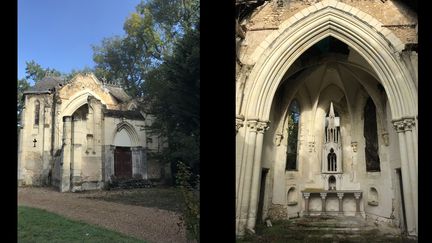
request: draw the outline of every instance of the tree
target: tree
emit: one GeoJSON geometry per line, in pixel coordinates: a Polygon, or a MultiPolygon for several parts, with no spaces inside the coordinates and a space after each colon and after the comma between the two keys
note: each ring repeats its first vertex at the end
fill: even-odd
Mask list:
{"type": "Polygon", "coordinates": [[[17,121],[19,125],[21,121],[21,112],[23,108],[24,104],[23,97],[23,92],[29,88],[30,86],[26,79],[18,79],[17,84],[17,121]]]}
{"type": "Polygon", "coordinates": [[[185,32],[190,29],[198,22],[199,16],[199,1],[195,0],[151,0],[149,1],[142,1],[136,8],[136,12],[131,14],[124,24],[124,29],[126,33],[126,37],[114,37],[104,39],[100,46],[93,46],[94,54],[93,59],[96,64],[95,73],[98,78],[114,81],[122,85],[132,97],[143,96],[143,84],[145,80],[151,79],[155,74],[151,72],[158,67],[163,61],[165,57],[170,55],[175,42],[182,37],[185,32]]]}
{"type": "Polygon", "coordinates": [[[30,80],[36,83],[43,79],[44,77],[48,75],[53,76],[61,76],[60,72],[54,69],[46,68],[42,68],[41,65],[32,60],[33,61],[30,61],[26,62],[26,69],[25,67],[26,73],[26,77],[27,81],[30,80]]]}
{"type": "MultiPolygon", "coordinates": [[[[164,153],[165,159],[174,163],[178,161],[183,161],[193,168],[194,173],[199,173],[200,151],[200,49],[199,45],[200,41],[199,29],[191,29],[185,35],[175,46],[172,55],[167,57],[165,61],[156,69],[151,72],[152,78],[148,79],[144,85],[144,98],[150,104],[150,108],[149,112],[155,116],[155,120],[150,128],[152,132],[163,135],[167,140],[169,146],[164,153]]],[[[171,168],[177,168],[174,164],[171,168]]]]}
{"type": "Polygon", "coordinates": [[[17,121],[19,125],[21,121],[21,114],[24,104],[23,95],[24,91],[29,90],[31,83],[35,84],[41,80],[48,75],[53,76],[62,76],[61,72],[60,72],[55,69],[48,68],[44,68],[33,60],[31,61],[27,61],[25,71],[26,69],[26,74],[25,78],[17,80],[17,121]]]}

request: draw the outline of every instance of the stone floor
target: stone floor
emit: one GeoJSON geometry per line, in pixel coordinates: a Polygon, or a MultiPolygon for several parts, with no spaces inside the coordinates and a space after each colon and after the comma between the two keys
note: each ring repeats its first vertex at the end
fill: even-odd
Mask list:
{"type": "Polygon", "coordinates": [[[351,242],[382,242],[413,243],[418,241],[405,238],[400,233],[398,229],[387,225],[377,225],[373,222],[369,222],[360,217],[352,217],[346,216],[342,217],[332,216],[323,216],[319,217],[306,217],[288,220],[272,222],[272,227],[268,227],[262,224],[256,226],[256,235],[248,235],[243,239],[237,242],[292,242],[296,243],[303,242],[319,243],[324,242],[334,243],[351,242]]]}

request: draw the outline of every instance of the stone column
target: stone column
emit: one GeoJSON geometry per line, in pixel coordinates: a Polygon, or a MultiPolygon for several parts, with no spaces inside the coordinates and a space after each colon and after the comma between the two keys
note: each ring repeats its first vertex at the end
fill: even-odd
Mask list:
{"type": "Polygon", "coordinates": [[[25,146],[23,146],[24,140],[24,138],[28,138],[24,135],[25,129],[24,125],[25,123],[25,113],[26,111],[25,106],[22,109],[21,114],[21,118],[19,130],[19,135],[18,140],[19,138],[18,145],[18,185],[21,186],[25,180],[24,179],[25,175],[24,174],[25,161],[23,157],[24,157],[24,153],[23,151],[25,146]]]}
{"type": "Polygon", "coordinates": [[[343,199],[344,193],[337,193],[337,194],[339,201],[339,210],[338,214],[340,215],[344,215],[343,208],[343,199]]]}
{"type": "Polygon", "coordinates": [[[354,215],[358,216],[361,216],[360,206],[360,202],[361,192],[355,192],[354,194],[356,202],[356,214],[354,215]]]}
{"type": "Polygon", "coordinates": [[[247,121],[246,136],[244,144],[245,144],[244,153],[242,157],[242,168],[240,174],[240,180],[238,200],[238,205],[236,211],[236,217],[238,217],[236,227],[237,225],[236,234],[239,235],[243,235],[246,226],[249,207],[250,194],[251,190],[251,184],[255,147],[256,138],[257,132],[257,127],[258,119],[252,119],[252,118],[247,121]]]}
{"type": "Polygon", "coordinates": [[[410,173],[411,181],[411,191],[414,205],[414,209],[416,224],[416,229],[417,231],[418,219],[418,180],[417,182],[418,174],[418,160],[415,145],[418,142],[414,138],[414,134],[412,130],[415,125],[414,118],[404,118],[405,132],[405,136],[407,148],[407,153],[409,164],[408,163],[410,173]]]}
{"type": "Polygon", "coordinates": [[[236,200],[238,200],[239,187],[240,181],[239,183],[240,175],[240,174],[242,170],[242,154],[244,142],[244,133],[241,132],[239,135],[239,132],[240,128],[244,127],[244,116],[240,115],[237,115],[236,118],[236,200]]]}
{"type": "Polygon", "coordinates": [[[415,173],[414,165],[412,164],[413,158],[409,158],[412,154],[409,150],[410,145],[406,144],[413,141],[406,141],[406,136],[405,131],[409,122],[404,122],[405,119],[393,121],[393,126],[398,134],[400,150],[401,162],[402,183],[406,217],[407,229],[409,235],[417,234],[417,217],[416,213],[417,209],[417,198],[413,199],[417,196],[417,177],[413,176],[415,173]]]}
{"type": "Polygon", "coordinates": [[[261,160],[263,140],[265,130],[267,130],[269,122],[267,121],[259,121],[257,124],[257,128],[258,134],[257,134],[255,150],[253,169],[252,180],[252,184],[250,198],[250,204],[248,214],[248,219],[247,226],[250,230],[255,228],[257,212],[258,203],[260,191],[261,164],[261,160]]]}
{"type": "Polygon", "coordinates": [[[305,200],[305,213],[304,211],[305,216],[309,216],[309,201],[310,193],[308,193],[305,192],[304,191],[303,196],[305,200]]]}
{"type": "Polygon", "coordinates": [[[327,193],[320,193],[320,194],[322,201],[322,210],[321,215],[325,215],[326,213],[326,199],[327,193]]]}
{"type": "Polygon", "coordinates": [[[73,161],[71,161],[71,173],[72,177],[71,179],[72,183],[71,187],[73,191],[81,189],[79,188],[81,187],[77,185],[81,182],[81,176],[82,152],[82,145],[80,144],[73,144],[72,148],[73,154],[73,161]]]}
{"type": "MultiPolygon", "coordinates": [[[[93,111],[93,125],[94,123],[93,130],[93,142],[94,144],[92,154],[99,159],[102,160],[102,145],[104,142],[104,133],[103,112],[102,114],[103,105],[100,100],[91,95],[87,97],[88,104],[93,111]]],[[[98,181],[100,182],[103,180],[102,171],[102,166],[101,164],[100,168],[98,181]]]]}
{"type": "Polygon", "coordinates": [[[70,116],[67,116],[63,117],[63,156],[61,164],[61,177],[60,190],[61,192],[65,192],[70,190],[70,181],[71,151],[72,147],[71,145],[72,141],[71,136],[71,132],[72,117],[70,116]]]}
{"type": "Polygon", "coordinates": [[[115,175],[114,160],[115,154],[115,150],[116,146],[114,145],[110,145],[109,148],[109,150],[106,157],[105,163],[106,177],[105,181],[111,181],[111,176],[115,175]]]}

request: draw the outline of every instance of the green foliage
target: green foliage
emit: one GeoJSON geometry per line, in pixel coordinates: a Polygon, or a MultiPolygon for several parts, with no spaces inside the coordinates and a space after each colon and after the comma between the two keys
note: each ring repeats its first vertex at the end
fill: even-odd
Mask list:
{"type": "Polygon", "coordinates": [[[186,225],[188,233],[188,237],[195,239],[198,243],[200,240],[199,236],[200,234],[200,202],[199,198],[200,188],[200,181],[199,176],[193,176],[189,167],[185,164],[179,161],[176,166],[178,166],[176,179],[178,186],[180,189],[186,206],[183,215],[183,221],[186,225]]]}
{"type": "Polygon", "coordinates": [[[54,76],[61,76],[60,72],[54,69],[44,68],[33,60],[26,62],[26,77],[17,81],[17,121],[20,125],[21,116],[21,112],[24,106],[23,92],[29,89],[31,82],[36,83],[43,79],[44,77],[49,75],[54,76]]]}
{"type": "Polygon", "coordinates": [[[200,71],[199,38],[199,29],[188,31],[182,39],[176,44],[172,55],[166,58],[165,62],[156,69],[151,72],[151,78],[144,85],[145,101],[150,104],[148,110],[149,113],[154,114],[155,120],[150,128],[150,132],[160,134],[167,139],[169,146],[164,152],[164,156],[166,161],[176,162],[177,160],[188,161],[190,166],[196,170],[199,163],[200,151],[200,71]]]}
{"type": "Polygon", "coordinates": [[[39,209],[20,206],[18,208],[18,242],[145,242],[141,240],[99,227],[76,221],[67,219],[61,216],[39,209]]]}
{"type": "Polygon", "coordinates": [[[35,83],[39,82],[41,80],[46,76],[61,76],[60,72],[54,69],[46,68],[42,68],[41,65],[32,60],[33,61],[27,61],[26,64],[26,79],[29,80],[33,81],[35,83]]]}
{"type": "Polygon", "coordinates": [[[17,82],[17,116],[18,123],[20,120],[20,115],[24,105],[23,96],[23,92],[29,88],[30,86],[30,85],[26,79],[18,79],[17,82]]]}
{"type": "Polygon", "coordinates": [[[297,148],[298,134],[298,120],[296,121],[294,116],[296,115],[294,113],[290,113],[288,119],[288,145],[293,153],[296,153],[297,148]]]}
{"type": "Polygon", "coordinates": [[[114,81],[124,86],[127,92],[132,96],[143,96],[142,86],[144,82],[152,78],[152,71],[159,66],[172,51],[174,44],[188,29],[193,29],[198,21],[199,15],[199,1],[195,0],[151,0],[149,1],[142,1],[136,8],[136,12],[132,13],[126,21],[124,25],[124,29],[126,33],[126,37],[115,37],[104,39],[100,46],[93,46],[94,54],[93,58],[96,64],[95,73],[98,78],[114,81]]]}

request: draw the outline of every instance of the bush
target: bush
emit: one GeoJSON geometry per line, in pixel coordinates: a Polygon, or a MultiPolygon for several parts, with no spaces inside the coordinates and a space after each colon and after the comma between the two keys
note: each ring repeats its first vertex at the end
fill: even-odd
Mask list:
{"type": "Polygon", "coordinates": [[[177,170],[176,181],[181,192],[183,199],[185,203],[185,208],[183,214],[182,221],[186,226],[188,238],[193,238],[199,242],[200,228],[200,202],[199,198],[200,190],[200,182],[199,175],[194,177],[189,167],[183,163],[179,161],[177,165],[177,170]]]}

